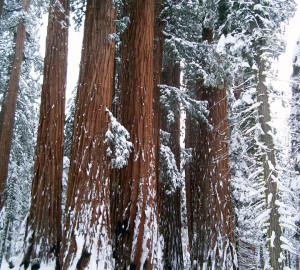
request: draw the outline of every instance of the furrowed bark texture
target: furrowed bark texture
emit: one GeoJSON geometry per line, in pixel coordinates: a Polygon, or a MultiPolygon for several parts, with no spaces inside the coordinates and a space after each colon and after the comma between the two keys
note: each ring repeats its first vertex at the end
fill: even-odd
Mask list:
{"type": "Polygon", "coordinates": [[[109,115],[105,108],[111,109],[113,86],[114,58],[115,45],[113,41],[109,39],[109,35],[115,32],[115,27],[116,9],[112,9],[112,0],[87,0],[83,45],[75,113],[72,140],[70,167],[67,194],[65,221],[62,249],[63,269],[83,269],[90,267],[89,269],[112,269],[112,256],[110,222],[110,161],[106,154],[107,147],[104,143],[109,124],[109,115]]]}
{"type": "MultiPolygon", "coordinates": [[[[181,235],[181,187],[173,187],[174,183],[169,181],[177,181],[180,179],[169,179],[166,176],[165,168],[161,168],[161,177],[159,180],[159,219],[160,235],[162,235],[164,239],[163,261],[164,265],[164,269],[183,269],[183,259],[181,235]]],[[[175,116],[174,123],[169,124],[167,118],[168,112],[162,108],[161,119],[161,129],[169,133],[170,133],[170,140],[167,146],[170,148],[175,157],[177,167],[180,172],[180,114],[179,112],[180,108],[178,108],[178,114],[175,116]]],[[[168,64],[164,67],[163,76],[163,84],[175,87],[180,88],[180,62],[170,59],[168,64]]]]}
{"type": "Polygon", "coordinates": [[[62,185],[64,125],[65,95],[67,68],[68,21],[69,9],[69,0],[60,0],[57,4],[55,0],[51,0],[50,4],[44,67],[44,75],[41,100],[39,125],[36,150],[36,158],[34,168],[34,176],[32,181],[31,200],[30,212],[27,221],[25,240],[25,245],[27,249],[27,253],[23,260],[24,264],[35,258],[39,258],[46,263],[52,260],[56,260],[58,270],[60,265],[59,257],[62,234],[61,225],[61,207],[62,185]]]}
{"type": "MultiPolygon", "coordinates": [[[[1,123],[0,130],[0,195],[0,211],[3,207],[5,202],[6,184],[7,177],[8,173],[8,168],[10,152],[11,147],[13,130],[14,124],[14,118],[17,100],[19,86],[19,81],[21,73],[21,66],[23,58],[24,43],[26,34],[26,28],[24,20],[21,20],[17,28],[15,49],[14,50],[14,58],[11,67],[10,77],[9,84],[6,97],[3,103],[2,110],[0,114],[1,117],[0,122],[1,123]]],[[[29,0],[23,0],[23,10],[26,14],[28,12],[29,4],[29,0]]]]}
{"type": "MultiPolygon", "coordinates": [[[[231,200],[229,166],[229,153],[228,130],[227,108],[226,85],[222,88],[205,87],[200,79],[199,87],[196,91],[195,95],[198,100],[204,100],[208,101],[209,114],[208,119],[213,128],[209,130],[207,125],[201,122],[197,123],[188,118],[187,125],[187,147],[193,147],[193,161],[189,166],[186,181],[187,207],[191,262],[192,269],[201,269],[206,266],[209,269],[234,269],[235,247],[233,225],[233,217],[231,200]]],[[[212,30],[208,29],[203,29],[203,36],[210,44],[212,41],[212,30]]]]}
{"type": "Polygon", "coordinates": [[[268,243],[268,245],[270,256],[270,265],[276,270],[282,268],[282,264],[279,262],[281,250],[281,242],[280,238],[282,233],[279,221],[280,216],[279,211],[279,206],[275,203],[279,198],[277,184],[275,181],[277,174],[275,170],[276,164],[274,148],[274,144],[272,136],[272,129],[270,125],[271,120],[269,100],[268,99],[268,93],[266,84],[266,74],[265,76],[266,69],[265,62],[263,59],[262,52],[258,49],[257,63],[258,67],[257,82],[257,99],[260,104],[258,108],[259,120],[263,133],[261,135],[261,139],[264,145],[263,155],[264,178],[265,182],[267,203],[266,207],[270,210],[270,215],[268,231],[268,238],[273,239],[273,243],[268,243]]]}
{"type": "Polygon", "coordinates": [[[119,82],[120,90],[120,104],[119,117],[120,121],[130,134],[130,138],[134,148],[129,158],[127,166],[120,170],[119,184],[120,188],[119,195],[118,224],[116,233],[117,237],[115,245],[117,248],[115,256],[117,269],[151,269],[155,263],[155,247],[157,240],[158,229],[157,224],[157,184],[155,168],[155,159],[153,111],[153,61],[154,17],[154,0],[133,0],[125,4],[125,15],[130,17],[130,21],[122,37],[121,62],[119,82]]]}

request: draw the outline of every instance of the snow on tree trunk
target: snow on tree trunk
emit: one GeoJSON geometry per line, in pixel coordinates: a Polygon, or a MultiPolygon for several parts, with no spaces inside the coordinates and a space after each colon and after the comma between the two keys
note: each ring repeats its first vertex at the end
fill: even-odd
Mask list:
{"type": "MultiPolygon", "coordinates": [[[[11,67],[10,78],[6,96],[5,100],[3,102],[2,110],[0,114],[0,161],[0,211],[3,207],[5,202],[6,190],[6,183],[8,172],[8,167],[10,152],[12,141],[13,130],[14,124],[14,118],[17,100],[18,96],[19,82],[21,71],[21,67],[23,58],[24,44],[26,33],[26,28],[25,23],[23,18],[19,23],[17,29],[15,46],[14,53],[14,58],[11,67]]],[[[29,0],[23,0],[23,4],[22,8],[25,14],[28,12],[29,4],[29,0]]]]}
{"type": "Polygon", "coordinates": [[[116,11],[111,0],[100,1],[96,0],[87,0],[82,54],[73,128],[70,165],[67,193],[65,221],[62,246],[62,254],[63,269],[84,269],[88,267],[92,269],[112,269],[112,255],[110,221],[110,159],[107,155],[107,147],[105,143],[106,136],[109,126],[109,119],[112,100],[115,44],[110,38],[110,34],[115,33],[115,25],[116,11]]]}
{"type": "MultiPolygon", "coordinates": [[[[159,191],[159,196],[158,200],[159,204],[159,214],[160,234],[164,240],[163,259],[164,269],[183,269],[183,259],[181,235],[181,186],[177,184],[181,183],[181,179],[175,179],[168,177],[168,173],[166,171],[170,169],[167,165],[160,168],[159,191]]],[[[170,134],[170,139],[167,145],[174,155],[176,164],[172,165],[176,167],[179,173],[180,171],[180,157],[181,153],[180,144],[180,108],[178,103],[178,108],[177,115],[174,116],[174,122],[168,124],[168,112],[164,109],[162,109],[161,123],[161,129],[170,134]]],[[[169,58],[168,64],[164,66],[163,75],[163,84],[180,89],[180,62],[169,58]]],[[[172,174],[181,177],[181,174],[172,174]]]]}
{"type": "Polygon", "coordinates": [[[46,46],[46,53],[44,65],[44,75],[41,100],[39,125],[36,150],[36,157],[34,169],[34,176],[32,181],[31,200],[30,212],[27,221],[25,240],[25,255],[22,263],[26,266],[33,260],[37,258],[46,263],[56,260],[56,269],[60,268],[59,256],[62,237],[61,224],[61,208],[62,184],[64,123],[65,95],[67,67],[67,50],[68,30],[69,0],[63,0],[57,1],[51,0],[50,4],[46,46]]]}
{"type": "Polygon", "coordinates": [[[262,159],[264,170],[264,178],[266,190],[266,209],[270,209],[268,231],[268,244],[270,260],[270,264],[273,269],[281,269],[280,257],[281,251],[281,242],[280,238],[282,233],[279,221],[280,216],[279,211],[279,205],[275,203],[279,199],[277,184],[276,180],[277,176],[276,169],[275,171],[276,164],[274,148],[274,144],[272,136],[272,129],[270,125],[271,120],[269,100],[268,99],[268,92],[266,84],[266,65],[260,48],[257,48],[257,57],[256,61],[258,68],[258,73],[256,78],[257,82],[256,90],[257,92],[257,99],[260,104],[258,108],[259,121],[262,130],[261,141],[263,144],[262,149],[263,155],[262,159]]]}
{"type": "MultiPolygon", "coordinates": [[[[202,80],[198,81],[198,89],[195,89],[195,95],[198,100],[207,100],[208,104],[209,114],[208,119],[213,128],[209,130],[208,125],[199,121],[198,125],[195,121],[188,118],[187,123],[187,148],[193,147],[193,159],[187,170],[186,186],[187,206],[189,236],[192,268],[196,269],[204,267],[206,269],[235,269],[236,265],[236,258],[232,208],[231,199],[229,167],[229,153],[228,130],[227,105],[226,84],[222,87],[210,87],[204,86],[202,80]]],[[[212,30],[203,28],[203,38],[210,43],[212,42],[212,30]]]]}
{"type": "Polygon", "coordinates": [[[114,179],[119,187],[119,194],[115,195],[118,208],[118,216],[116,232],[115,255],[117,269],[153,269],[155,264],[158,234],[157,205],[157,189],[154,127],[153,104],[154,89],[153,80],[153,56],[154,24],[154,0],[134,0],[125,2],[124,10],[125,16],[129,16],[129,22],[125,31],[121,37],[122,44],[121,51],[121,61],[119,81],[120,93],[120,99],[119,117],[120,121],[129,132],[133,146],[133,151],[129,158],[127,166],[120,170],[118,178],[114,179]]]}

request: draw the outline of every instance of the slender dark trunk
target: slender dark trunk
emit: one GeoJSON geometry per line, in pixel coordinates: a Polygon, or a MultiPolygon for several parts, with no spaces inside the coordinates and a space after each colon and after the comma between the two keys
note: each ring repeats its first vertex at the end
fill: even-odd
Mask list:
{"type": "Polygon", "coordinates": [[[268,231],[268,237],[272,240],[268,245],[270,256],[270,264],[274,269],[278,270],[282,268],[282,264],[280,263],[281,243],[280,236],[281,238],[282,233],[279,221],[280,216],[279,211],[279,206],[275,203],[279,198],[277,184],[275,180],[277,176],[277,173],[275,169],[276,163],[274,148],[274,144],[272,136],[272,130],[270,125],[271,119],[270,108],[266,83],[266,65],[259,47],[257,47],[257,51],[258,55],[256,61],[258,66],[257,83],[256,92],[257,90],[257,99],[260,104],[258,108],[259,122],[262,129],[261,140],[264,145],[263,154],[264,177],[266,190],[266,198],[267,202],[266,206],[270,211],[270,215],[268,231]]]}
{"type": "Polygon", "coordinates": [[[160,134],[160,121],[161,117],[160,94],[160,89],[159,85],[161,84],[162,76],[163,49],[164,40],[163,31],[164,26],[163,25],[161,15],[164,5],[164,0],[155,0],[155,11],[154,34],[154,54],[153,58],[154,62],[154,101],[153,105],[154,115],[154,130],[155,150],[155,154],[156,160],[155,164],[156,172],[156,179],[159,179],[159,156],[160,134]]]}
{"type": "MultiPolygon", "coordinates": [[[[164,269],[183,269],[183,259],[181,235],[181,186],[174,186],[174,181],[179,183],[180,179],[168,179],[164,170],[164,168],[161,168],[159,183],[159,210],[160,232],[164,239],[164,244],[163,259],[164,269]]],[[[161,120],[161,129],[169,133],[170,135],[170,139],[168,146],[174,155],[178,171],[180,172],[180,108],[178,103],[178,111],[174,118],[174,123],[168,123],[167,118],[168,112],[162,109],[161,120]]],[[[168,62],[164,67],[163,76],[163,84],[165,84],[180,89],[180,62],[170,58],[168,62]]]]}
{"type": "Polygon", "coordinates": [[[4,0],[0,0],[0,21],[2,18],[2,14],[4,2],[4,0]]]}

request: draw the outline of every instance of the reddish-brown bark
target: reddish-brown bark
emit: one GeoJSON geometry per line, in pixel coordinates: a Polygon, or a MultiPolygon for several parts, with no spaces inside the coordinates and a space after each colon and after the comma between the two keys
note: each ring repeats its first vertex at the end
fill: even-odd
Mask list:
{"type": "MultiPolygon", "coordinates": [[[[13,131],[14,123],[14,118],[17,101],[18,92],[19,86],[19,82],[21,71],[21,66],[23,58],[24,42],[26,34],[26,28],[24,20],[21,20],[17,28],[16,38],[15,41],[14,58],[11,67],[10,77],[9,84],[7,91],[6,97],[3,103],[2,110],[0,116],[1,117],[0,122],[0,161],[0,211],[3,207],[5,202],[6,184],[7,177],[10,152],[12,140],[13,131]]],[[[26,14],[28,12],[29,4],[30,0],[23,0],[23,10],[26,14]]]]}
{"type": "Polygon", "coordinates": [[[129,158],[127,166],[120,170],[120,176],[117,180],[120,190],[117,196],[119,199],[118,220],[115,256],[117,269],[124,269],[128,267],[132,269],[152,269],[155,262],[154,254],[158,231],[157,222],[157,184],[155,168],[155,147],[153,115],[153,50],[154,28],[154,0],[133,0],[124,4],[125,15],[129,16],[130,20],[125,31],[122,36],[121,62],[119,82],[120,92],[120,101],[119,118],[130,134],[130,138],[134,148],[129,158]]]}
{"type": "MultiPolygon", "coordinates": [[[[174,187],[174,183],[171,182],[181,181],[178,179],[168,179],[164,170],[168,168],[162,168],[161,170],[159,182],[159,195],[158,199],[159,205],[159,213],[160,235],[162,235],[164,242],[163,259],[164,269],[183,269],[183,259],[181,235],[181,186],[174,187]]],[[[178,108],[178,114],[174,118],[174,123],[168,123],[167,118],[168,112],[164,109],[161,110],[161,129],[171,134],[168,146],[174,155],[178,171],[180,172],[180,157],[181,153],[180,142],[180,114],[179,112],[180,108],[178,108]]],[[[180,88],[180,62],[172,59],[170,59],[168,63],[164,66],[163,77],[163,83],[170,86],[180,88]]]]}
{"type": "Polygon", "coordinates": [[[115,25],[116,9],[112,9],[112,0],[99,1],[95,0],[87,0],[82,54],[73,129],[70,166],[67,194],[65,224],[62,248],[63,269],[68,269],[76,266],[76,269],[84,269],[88,266],[93,269],[111,269],[112,265],[111,233],[110,228],[110,161],[106,154],[107,147],[104,142],[109,123],[109,116],[105,108],[111,109],[113,86],[114,58],[115,45],[113,41],[109,39],[109,35],[115,32],[115,25]]]}
{"type": "Polygon", "coordinates": [[[26,251],[23,263],[28,264],[30,260],[38,258],[47,263],[52,260],[56,260],[58,270],[60,266],[59,257],[62,234],[61,227],[61,207],[62,185],[64,124],[65,94],[67,67],[68,16],[69,14],[69,0],[60,0],[59,5],[53,0],[50,3],[46,47],[46,53],[44,65],[44,76],[41,100],[39,125],[36,150],[36,157],[34,169],[34,176],[32,182],[30,213],[27,222],[25,241],[26,251]]]}
{"type": "MultiPolygon", "coordinates": [[[[205,87],[200,79],[198,87],[196,90],[195,95],[198,100],[208,101],[209,114],[208,119],[213,128],[210,131],[205,123],[199,122],[198,124],[189,119],[187,123],[187,147],[193,147],[193,160],[189,167],[186,186],[187,190],[187,207],[189,224],[189,236],[191,255],[192,269],[202,268],[205,264],[209,269],[227,269],[233,264],[233,260],[235,256],[233,222],[233,217],[231,200],[229,166],[228,122],[227,115],[227,105],[226,84],[223,88],[213,87],[205,87]]],[[[205,40],[212,42],[212,31],[209,29],[204,29],[203,34],[205,40]]]]}

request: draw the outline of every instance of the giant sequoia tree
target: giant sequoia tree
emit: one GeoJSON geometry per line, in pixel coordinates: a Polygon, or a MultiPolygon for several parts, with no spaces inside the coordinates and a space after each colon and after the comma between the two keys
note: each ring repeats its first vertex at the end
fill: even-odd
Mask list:
{"type": "MultiPolygon", "coordinates": [[[[233,215],[231,201],[229,165],[228,125],[227,110],[226,84],[220,87],[204,85],[204,79],[198,78],[194,83],[193,96],[198,100],[207,101],[209,112],[208,118],[211,128],[200,120],[198,122],[188,117],[186,125],[186,146],[193,149],[193,159],[187,168],[186,173],[186,187],[189,240],[191,251],[191,261],[193,270],[199,267],[207,267],[210,269],[236,267],[235,255],[235,245],[233,227],[233,215]]],[[[209,47],[213,40],[213,29],[203,28],[203,39],[209,47]]],[[[209,65],[203,58],[203,65],[209,65]]]]}
{"type": "Polygon", "coordinates": [[[108,36],[115,32],[115,21],[116,11],[111,0],[100,1],[96,0],[88,0],[87,3],[81,64],[76,101],[76,105],[73,128],[70,165],[67,194],[66,208],[62,250],[63,269],[69,269],[73,267],[77,269],[84,269],[88,266],[92,269],[112,269],[111,233],[110,228],[110,180],[110,161],[106,154],[107,147],[104,142],[109,123],[109,111],[111,107],[113,83],[114,59],[114,43],[108,36]]]}
{"type": "Polygon", "coordinates": [[[119,188],[118,201],[118,218],[115,244],[117,248],[115,256],[117,269],[129,268],[136,269],[152,269],[155,264],[155,252],[158,235],[157,216],[157,182],[155,168],[155,153],[153,127],[153,48],[154,26],[154,0],[134,0],[132,1],[124,1],[124,12],[130,21],[121,37],[122,44],[121,51],[121,61],[119,81],[120,97],[119,120],[128,131],[133,145],[133,151],[128,160],[128,165],[121,170],[118,178],[113,181],[118,181],[119,188]]]}
{"type": "Polygon", "coordinates": [[[44,65],[44,78],[42,90],[40,113],[40,119],[36,150],[36,157],[34,169],[34,177],[32,181],[31,198],[31,204],[30,211],[27,222],[25,245],[26,249],[23,263],[26,269],[32,259],[38,258],[46,263],[56,260],[56,268],[59,269],[60,265],[59,259],[62,234],[61,223],[62,170],[63,164],[63,141],[65,98],[67,63],[68,18],[69,8],[69,0],[62,0],[59,2],[52,0],[50,3],[46,47],[46,53],[44,65]]]}
{"type": "MultiPolygon", "coordinates": [[[[292,218],[283,224],[285,215],[281,201],[287,198],[280,189],[281,181],[275,157],[280,157],[280,153],[275,151],[268,96],[270,91],[266,84],[270,56],[277,56],[282,47],[278,35],[279,24],[288,17],[293,8],[293,0],[283,1],[251,0],[247,1],[149,0],[72,0],[77,24],[85,19],[81,64],[75,104],[71,114],[73,129],[68,124],[68,155],[70,162],[65,207],[62,203],[62,161],[64,146],[63,137],[68,15],[68,0],[51,0],[39,126],[35,162],[27,162],[25,171],[23,156],[29,159],[31,154],[22,155],[22,149],[33,148],[24,135],[29,126],[23,123],[15,129],[13,144],[18,144],[18,153],[10,159],[8,189],[4,179],[1,183],[1,205],[7,189],[8,197],[4,211],[0,211],[0,230],[2,243],[0,254],[5,254],[6,260],[22,246],[11,242],[16,238],[14,217],[20,224],[27,212],[26,207],[14,208],[12,202],[20,193],[20,180],[32,179],[31,205],[26,228],[25,252],[22,256],[25,269],[30,263],[32,269],[51,267],[59,269],[237,269],[257,268],[260,254],[260,268],[282,269],[286,234],[297,244],[297,235],[291,234],[292,218]],[[180,140],[182,109],[186,115],[185,149],[181,149],[180,140]],[[231,206],[231,182],[233,178],[234,202],[231,206]],[[228,111],[231,118],[231,135],[228,134],[228,111]],[[235,240],[238,244],[239,263],[236,259],[235,240]],[[27,173],[34,164],[34,178],[27,173]],[[233,226],[233,206],[235,215],[237,228],[233,226]],[[17,210],[15,214],[13,209],[23,209],[22,218],[17,210]],[[229,135],[233,143],[229,152],[229,135]],[[185,175],[182,175],[181,166],[185,166],[185,175]],[[229,154],[232,166],[229,172],[229,154]]],[[[32,31],[16,32],[17,65],[8,68],[9,55],[13,55],[13,34],[8,28],[16,17],[31,20],[23,11],[10,13],[11,8],[23,1],[0,1],[0,17],[3,3],[3,10],[0,22],[0,66],[7,66],[0,70],[0,99],[13,101],[8,107],[3,103],[0,124],[1,176],[5,176],[4,150],[9,148],[7,123],[13,124],[13,114],[5,118],[6,110],[13,112],[18,90],[6,91],[10,73],[16,87],[19,79],[12,73],[19,72],[22,57],[31,58],[26,52],[22,53],[22,40],[29,45],[32,31]],[[4,43],[8,35],[11,42],[4,43]]],[[[291,115],[293,160],[298,171],[298,87],[295,81],[293,110],[291,115]]],[[[32,80],[24,76],[18,82],[31,85],[32,80]]],[[[15,115],[23,119],[28,119],[28,110],[15,115]]],[[[298,80],[298,63],[296,59],[293,76],[298,80]]],[[[38,9],[43,1],[33,0],[32,5],[38,9]]],[[[30,98],[25,102],[20,102],[22,108],[31,102],[30,98]]],[[[23,65],[28,73],[32,66],[23,65]]],[[[29,0],[24,0],[25,12],[29,0]]]]}
{"type": "MultiPolygon", "coordinates": [[[[12,141],[13,130],[14,124],[14,118],[17,101],[19,85],[19,81],[21,72],[21,66],[23,58],[24,44],[25,39],[26,35],[26,28],[24,18],[22,18],[18,25],[15,40],[14,58],[10,68],[10,76],[8,88],[2,105],[0,117],[0,157],[1,161],[0,166],[0,211],[3,206],[5,201],[6,187],[6,181],[8,172],[8,168],[10,152],[12,141]]],[[[29,4],[30,0],[24,0],[22,8],[26,14],[28,12],[29,4]]]]}

